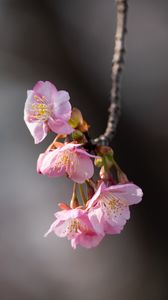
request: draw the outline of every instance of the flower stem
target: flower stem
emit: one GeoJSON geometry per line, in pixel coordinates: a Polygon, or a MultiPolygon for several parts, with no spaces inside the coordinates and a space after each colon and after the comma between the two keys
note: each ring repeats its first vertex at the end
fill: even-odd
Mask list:
{"type": "Polygon", "coordinates": [[[73,189],[73,194],[77,195],[76,194],[76,192],[77,184],[78,183],[74,182],[73,189]]]}
{"type": "Polygon", "coordinates": [[[84,193],[83,189],[83,185],[81,184],[79,184],[79,189],[82,200],[84,205],[86,204],[87,200],[84,193]]]}
{"type": "Polygon", "coordinates": [[[56,136],[53,141],[49,146],[47,149],[49,152],[49,150],[53,150],[53,149],[57,148],[57,146],[55,146],[60,144],[61,146],[61,143],[57,142],[60,138],[64,138],[65,136],[66,135],[59,134],[57,135],[56,136]]]}
{"type": "Polygon", "coordinates": [[[75,208],[79,206],[79,204],[76,192],[77,184],[78,183],[74,183],[73,187],[72,198],[71,196],[70,206],[71,208],[75,208]]]}
{"type": "Polygon", "coordinates": [[[96,185],[94,181],[92,180],[94,179],[89,178],[91,179],[87,179],[86,182],[88,184],[92,187],[95,192],[96,190],[96,185]]]}

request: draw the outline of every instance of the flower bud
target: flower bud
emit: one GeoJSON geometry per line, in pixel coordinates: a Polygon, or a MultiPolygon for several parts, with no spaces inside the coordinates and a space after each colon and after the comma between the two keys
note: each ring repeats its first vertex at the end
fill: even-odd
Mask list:
{"type": "Polygon", "coordinates": [[[102,157],[102,162],[99,158],[99,160],[95,162],[95,165],[101,167],[103,164],[104,166],[106,171],[110,169],[113,166],[114,162],[113,156],[113,152],[112,148],[111,148],[107,146],[97,146],[96,149],[97,154],[102,157]]]}
{"type": "Polygon", "coordinates": [[[89,130],[90,125],[84,120],[83,120],[82,124],[81,124],[77,127],[81,130],[79,131],[86,132],[89,130]]]}
{"type": "Polygon", "coordinates": [[[98,168],[103,166],[103,158],[101,157],[97,157],[96,159],[95,157],[94,163],[97,168],[98,166],[98,168]]]}
{"type": "Polygon", "coordinates": [[[83,133],[79,130],[75,130],[72,134],[72,139],[82,143],[82,141],[84,137],[83,133]]]}
{"type": "Polygon", "coordinates": [[[73,108],[72,111],[70,120],[68,121],[69,125],[70,125],[74,128],[76,128],[83,123],[83,118],[81,113],[79,109],[75,108],[73,108]]]}
{"type": "Polygon", "coordinates": [[[129,181],[126,174],[124,172],[120,170],[121,171],[117,170],[117,175],[119,183],[122,184],[128,183],[129,181]]]}
{"type": "Polygon", "coordinates": [[[59,208],[63,210],[69,210],[71,208],[65,203],[61,203],[63,202],[59,203],[58,204],[59,208]]]}
{"type": "Polygon", "coordinates": [[[106,167],[102,166],[99,173],[101,179],[103,180],[107,179],[107,171],[106,173],[105,168],[106,167]]]}
{"type": "Polygon", "coordinates": [[[113,165],[114,164],[113,155],[111,155],[110,153],[103,156],[103,163],[104,161],[105,168],[110,169],[113,165]]]}
{"type": "Polygon", "coordinates": [[[111,147],[105,146],[97,146],[96,148],[96,152],[101,155],[109,155],[113,156],[113,151],[111,147]]]}

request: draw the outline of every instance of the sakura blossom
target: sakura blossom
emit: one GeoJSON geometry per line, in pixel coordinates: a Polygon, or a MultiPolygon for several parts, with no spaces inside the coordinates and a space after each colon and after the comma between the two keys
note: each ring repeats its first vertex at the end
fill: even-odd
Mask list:
{"type": "Polygon", "coordinates": [[[97,234],[94,230],[91,223],[88,218],[88,216],[85,210],[79,208],[71,209],[69,208],[55,213],[55,217],[56,219],[50,227],[48,231],[45,235],[45,238],[49,233],[53,232],[59,237],[67,237],[67,239],[71,241],[71,245],[75,250],[78,245],[79,245],[85,248],[90,248],[95,247],[100,243],[104,236],[104,234],[97,234]]]}
{"type": "Polygon", "coordinates": [[[142,199],[143,193],[141,189],[133,183],[112,185],[113,186],[107,187],[103,182],[101,184],[92,198],[88,203],[87,209],[88,211],[88,216],[91,223],[95,231],[100,234],[106,233],[109,234],[113,234],[120,233],[127,221],[130,217],[130,213],[129,206],[135,204],[139,203],[142,199]]]}
{"type": "Polygon", "coordinates": [[[42,82],[44,81],[38,81],[32,90],[27,90],[27,99],[25,104],[24,113],[24,120],[30,132],[33,137],[36,144],[42,141],[46,136],[49,131],[52,131],[58,134],[69,134],[74,130],[68,123],[69,118],[70,120],[71,114],[71,105],[69,101],[70,98],[69,93],[63,90],[58,91],[54,85],[48,81],[42,82]]]}
{"type": "Polygon", "coordinates": [[[96,157],[90,154],[86,150],[79,148],[83,145],[79,144],[68,143],[54,150],[47,151],[39,156],[37,164],[37,172],[52,177],[58,177],[66,175],[73,181],[78,183],[82,183],[86,180],[92,177],[94,172],[93,161],[92,163],[91,157],[96,157]]]}
{"type": "Polygon", "coordinates": [[[59,237],[67,237],[71,242],[71,246],[75,249],[78,245],[87,248],[92,248],[99,244],[106,234],[119,234],[130,217],[129,205],[140,203],[143,194],[141,189],[133,183],[130,183],[126,175],[122,170],[114,158],[114,151],[110,146],[106,144],[104,139],[91,139],[89,132],[90,125],[86,122],[78,108],[71,109],[70,98],[68,92],[64,91],[58,91],[54,85],[48,81],[38,81],[33,90],[27,91],[27,98],[24,111],[24,119],[33,137],[36,144],[40,142],[45,138],[49,131],[55,132],[56,136],[45,152],[39,155],[37,163],[37,173],[51,177],[56,177],[66,176],[73,181],[72,195],[69,204],[63,203],[58,204],[61,210],[55,213],[55,220],[45,235],[46,236],[53,231],[59,237]],[[94,175],[94,165],[101,170],[98,171],[99,177],[96,179],[94,175]]]}

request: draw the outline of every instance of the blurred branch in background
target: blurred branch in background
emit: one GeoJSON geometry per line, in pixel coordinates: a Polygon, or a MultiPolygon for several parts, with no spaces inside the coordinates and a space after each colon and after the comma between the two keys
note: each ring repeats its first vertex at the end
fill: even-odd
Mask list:
{"type": "Polygon", "coordinates": [[[94,142],[107,145],[110,143],[116,131],[116,128],[119,120],[120,112],[120,87],[122,67],[124,61],[125,45],[125,35],[127,31],[126,27],[127,19],[128,4],[128,0],[116,0],[116,5],[117,13],[115,41],[113,58],[112,61],[112,72],[111,76],[112,80],[111,97],[111,101],[109,109],[109,114],[107,123],[107,127],[104,133],[100,136],[94,140],[94,142]]]}

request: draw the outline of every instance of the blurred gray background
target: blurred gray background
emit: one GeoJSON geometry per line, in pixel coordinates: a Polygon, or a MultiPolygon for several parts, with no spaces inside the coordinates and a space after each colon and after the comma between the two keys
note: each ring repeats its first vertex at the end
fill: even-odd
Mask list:
{"type": "Polygon", "coordinates": [[[44,300],[48,299],[67,300],[87,299],[96,300],[167,300],[167,279],[166,275],[167,259],[167,214],[168,123],[168,58],[168,2],[164,0],[129,0],[129,7],[126,63],[122,80],[122,115],[115,139],[112,144],[118,161],[131,180],[142,187],[145,195],[142,204],[132,208],[132,216],[121,236],[108,236],[97,248],[90,250],[79,249],[75,251],[71,249],[69,242],[51,235],[45,240],[43,236],[53,219],[53,215],[57,208],[57,202],[68,201],[71,193],[71,183],[66,179],[50,179],[36,174],[36,163],[39,153],[43,152],[53,137],[51,133],[42,144],[35,145],[23,121],[23,111],[27,89],[31,89],[37,80],[49,80],[59,88],[70,91],[72,105],[79,107],[92,127],[91,133],[94,138],[104,130],[106,123],[108,102],[111,85],[110,79],[111,61],[114,42],[115,22],[115,0],[38,0],[0,0],[0,154],[0,300],[44,300]]]}

